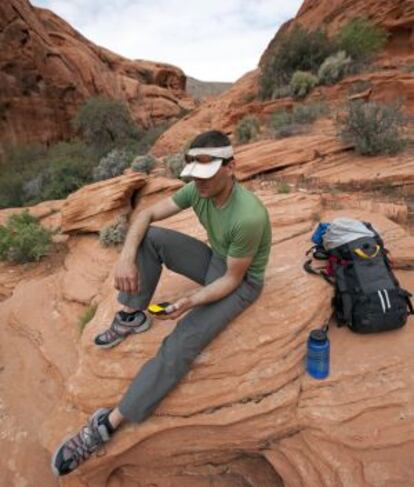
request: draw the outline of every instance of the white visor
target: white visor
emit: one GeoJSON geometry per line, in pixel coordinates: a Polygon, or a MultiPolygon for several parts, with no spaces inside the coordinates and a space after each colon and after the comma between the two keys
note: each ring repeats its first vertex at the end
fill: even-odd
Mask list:
{"type": "Polygon", "coordinates": [[[206,179],[213,177],[217,173],[221,166],[223,161],[222,159],[215,159],[208,163],[191,162],[186,164],[180,175],[182,177],[193,178],[191,177],[206,179]]]}
{"type": "Polygon", "coordinates": [[[232,158],[234,154],[232,146],[224,146],[222,147],[193,148],[188,150],[187,154],[191,156],[204,155],[209,155],[215,158],[209,163],[201,163],[196,161],[186,164],[179,177],[184,177],[191,178],[191,177],[207,179],[213,177],[221,167],[223,160],[232,158]]]}

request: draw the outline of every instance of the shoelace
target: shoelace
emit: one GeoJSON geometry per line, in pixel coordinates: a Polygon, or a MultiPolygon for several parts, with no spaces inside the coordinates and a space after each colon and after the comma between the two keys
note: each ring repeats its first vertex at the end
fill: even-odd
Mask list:
{"type": "MultiPolygon", "coordinates": [[[[104,448],[104,443],[96,426],[91,423],[87,423],[81,430],[72,440],[72,444],[68,442],[67,447],[71,452],[73,460],[78,464],[80,460],[84,461],[90,457],[95,452],[97,453],[104,448]]],[[[104,450],[101,454],[105,454],[104,450]]]]}

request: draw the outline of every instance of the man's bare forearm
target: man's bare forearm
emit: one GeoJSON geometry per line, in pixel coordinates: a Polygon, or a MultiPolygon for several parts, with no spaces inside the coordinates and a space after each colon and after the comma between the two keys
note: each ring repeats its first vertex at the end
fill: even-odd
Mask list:
{"type": "Polygon", "coordinates": [[[151,213],[147,211],[143,211],[135,218],[128,231],[126,239],[123,248],[121,252],[121,258],[128,261],[135,261],[136,255],[137,250],[152,220],[151,213]]]}
{"type": "Polygon", "coordinates": [[[216,301],[228,295],[238,287],[240,283],[240,281],[231,276],[224,275],[206,286],[201,288],[194,293],[190,298],[192,306],[196,306],[216,301]]]}

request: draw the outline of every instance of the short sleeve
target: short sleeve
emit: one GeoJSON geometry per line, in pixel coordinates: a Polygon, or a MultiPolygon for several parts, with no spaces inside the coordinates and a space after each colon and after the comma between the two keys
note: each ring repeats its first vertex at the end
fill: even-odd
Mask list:
{"type": "Polygon", "coordinates": [[[265,224],[263,220],[258,218],[259,219],[252,219],[241,221],[234,230],[232,239],[228,251],[228,256],[233,257],[240,257],[255,256],[261,241],[265,224]]]}
{"type": "Polygon", "coordinates": [[[174,202],[179,208],[184,209],[189,208],[192,204],[194,191],[195,187],[194,186],[194,182],[190,182],[182,187],[173,194],[172,198],[174,202]]]}

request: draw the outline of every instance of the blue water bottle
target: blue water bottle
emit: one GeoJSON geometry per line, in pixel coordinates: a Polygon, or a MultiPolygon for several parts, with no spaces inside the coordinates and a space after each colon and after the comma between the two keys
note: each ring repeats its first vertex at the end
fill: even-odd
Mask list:
{"type": "Polygon", "coordinates": [[[327,330],[320,329],[310,331],[307,343],[306,368],[307,372],[313,377],[317,379],[325,379],[329,374],[330,346],[329,340],[327,334],[327,330]]]}

